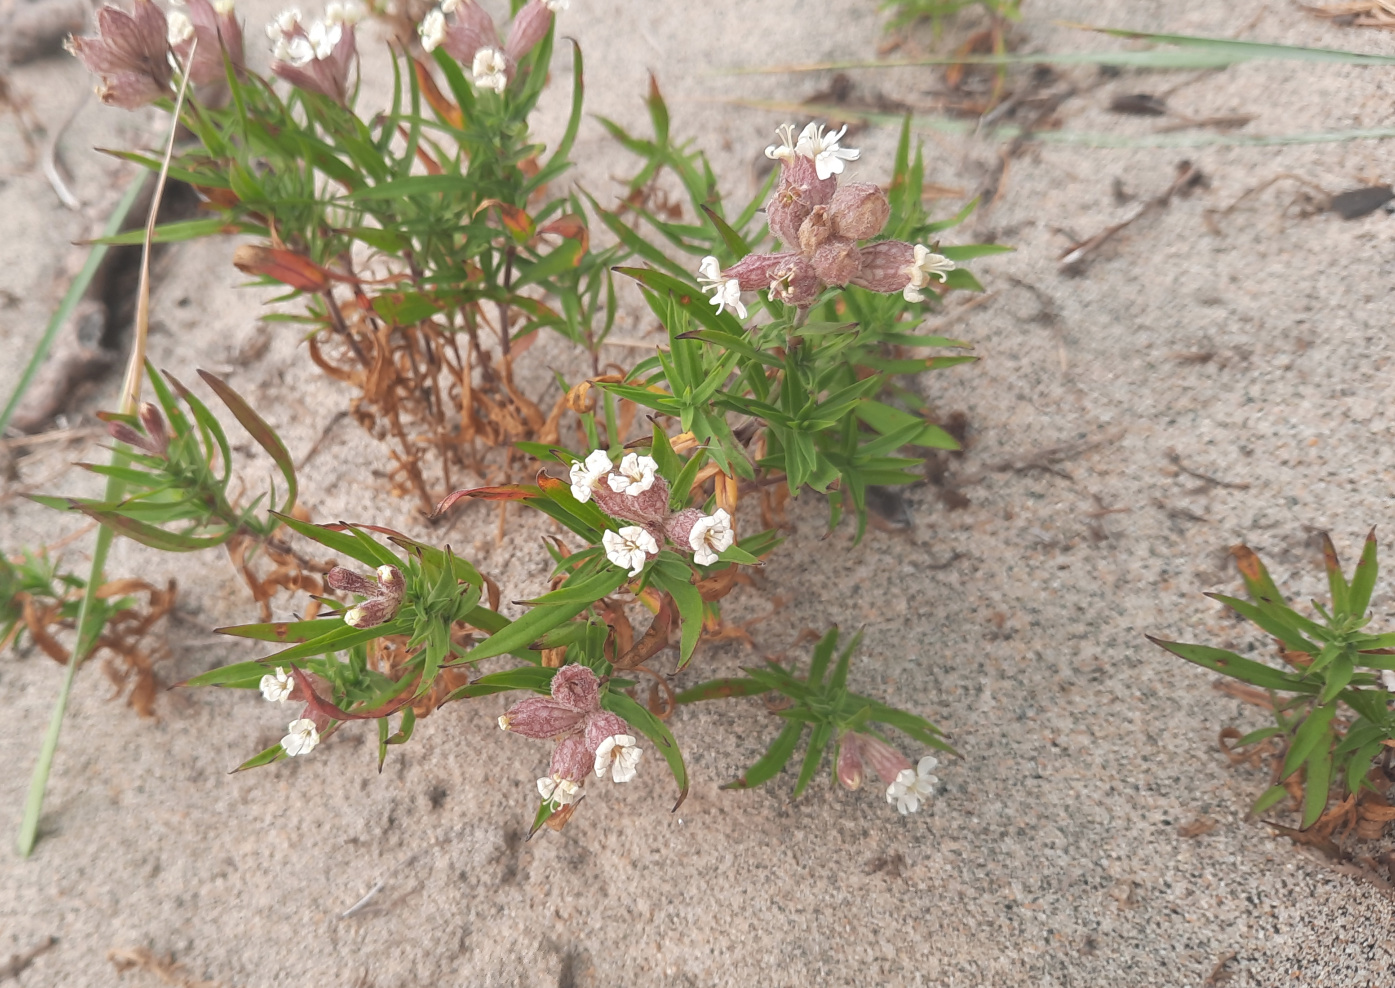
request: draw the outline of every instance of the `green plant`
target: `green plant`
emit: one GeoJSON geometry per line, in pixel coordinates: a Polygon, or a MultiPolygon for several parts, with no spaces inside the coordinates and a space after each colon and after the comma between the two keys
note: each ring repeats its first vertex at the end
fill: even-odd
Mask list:
{"type": "Polygon", "coordinates": [[[1301,794],[1301,826],[1306,829],[1322,819],[1334,786],[1355,797],[1354,806],[1366,797],[1385,799],[1375,780],[1388,783],[1389,754],[1395,743],[1395,714],[1390,708],[1395,686],[1395,634],[1370,634],[1368,608],[1378,574],[1377,543],[1372,529],[1350,581],[1344,576],[1330,537],[1322,535],[1323,555],[1330,593],[1329,608],[1313,601],[1314,617],[1304,616],[1285,600],[1257,555],[1244,545],[1233,551],[1251,601],[1247,602],[1224,594],[1208,594],[1271,636],[1285,668],[1248,659],[1224,648],[1149,639],[1183,659],[1268,692],[1275,724],[1240,736],[1235,746],[1242,749],[1271,742],[1279,745],[1274,784],[1256,800],[1252,811],[1259,815],[1289,796],[1301,794]]]}

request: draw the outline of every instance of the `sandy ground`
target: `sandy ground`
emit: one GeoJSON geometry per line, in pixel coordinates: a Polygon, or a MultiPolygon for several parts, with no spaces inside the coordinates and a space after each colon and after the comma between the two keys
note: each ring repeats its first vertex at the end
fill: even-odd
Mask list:
{"type": "MultiPolygon", "coordinates": [[[[79,676],[33,859],[0,853],[0,954],[59,940],[16,978],[25,987],[116,984],[106,951],[142,945],[223,986],[652,985],[1200,986],[1225,958],[1230,987],[1389,985],[1395,962],[1395,908],[1382,891],[1296,849],[1244,815],[1265,779],[1228,766],[1214,739],[1223,726],[1260,727],[1260,713],[1212,689],[1211,677],[1147,644],[1144,632],[1258,650],[1264,645],[1200,594],[1238,586],[1225,549],[1242,540],[1264,552],[1281,584],[1318,595],[1311,533],[1326,528],[1350,559],[1368,526],[1387,522],[1392,490],[1388,284],[1395,227],[1383,211],[1352,222],[1296,210],[1291,182],[1258,194],[1208,232],[1204,214],[1282,172],[1336,191],[1391,178],[1386,142],[1292,147],[1100,150],[1041,146],[1014,157],[997,201],[952,239],[995,239],[1019,250],[974,265],[994,297],[952,323],[984,359],[919,383],[938,411],[968,416],[971,448],[955,466],[971,505],[950,513],[929,486],[909,492],[910,530],[822,540],[821,506],[805,497],[791,515],[798,527],[758,588],[732,598],[736,619],[776,612],[754,630],[762,652],[788,651],[803,628],[866,628],[852,683],[930,716],[965,756],[941,765],[942,791],[924,813],[901,819],[875,793],[847,794],[823,777],[794,805],[788,775],[753,793],[717,790],[761,752],[777,727],[754,700],[682,710],[673,721],[695,781],[688,802],[671,815],[672,783],[654,760],[631,787],[603,787],[565,831],[522,842],[546,750],[495,728],[504,697],[443,710],[377,775],[367,732],[345,730],[308,759],[240,776],[225,771],[280,736],[284,714],[251,697],[209,691],[168,695],[152,724],[122,708],[95,667],[79,676]],[[1124,215],[1112,184],[1140,196],[1165,190],[1185,157],[1210,183],[1129,229],[1073,278],[1057,270],[1059,253],[1124,215]],[[1085,443],[1053,472],[1028,468],[1035,454],[1085,443]],[[1174,456],[1231,487],[1179,474],[1174,456]],[[1199,838],[1178,831],[1201,816],[1217,825],[1199,838]],[[369,908],[340,916],[381,882],[369,908]]],[[[640,127],[647,70],[656,70],[680,134],[700,140],[735,193],[747,193],[752,164],[782,116],[729,107],[731,98],[801,99],[827,84],[824,76],[729,76],[724,67],[874,55],[881,31],[871,2],[577,0],[563,22],[587,54],[589,109],[640,127]]],[[[76,264],[69,241],[91,233],[113,197],[114,164],[86,148],[154,141],[153,119],[87,103],[62,145],[86,212],[64,211],[0,117],[0,392],[7,393],[76,264]]],[[[200,365],[221,371],[278,426],[299,458],[346,398],[313,372],[283,327],[259,360],[236,356],[257,331],[258,293],[236,289],[229,241],[192,244],[166,263],[156,294],[152,357],[187,380],[200,365]]],[[[1247,133],[1285,133],[1390,124],[1389,70],[1265,63],[1198,77],[1170,99],[1186,115],[1256,114],[1247,133]]],[[[443,535],[384,494],[381,450],[348,423],[304,473],[315,517],[369,519],[470,549],[515,599],[536,592],[546,576],[535,524],[495,547],[492,512],[467,512],[443,535]]],[[[1391,37],[1318,23],[1286,3],[1028,2],[1021,37],[1035,51],[1106,44],[1055,25],[1075,21],[1376,51],[1395,51],[1391,37]]],[[[214,556],[185,562],[121,544],[110,572],[180,577],[185,592],[171,631],[175,677],[255,654],[206,632],[254,613],[232,576],[214,556]]],[[[6,656],[0,668],[7,723],[0,742],[0,829],[13,834],[59,675],[47,658],[6,656]]],[[[91,482],[63,465],[95,454],[78,443],[18,450],[0,505],[3,548],[47,543],[76,527],[17,498],[19,490],[81,492],[91,482]]],[[[1127,74],[1109,81],[1080,68],[1059,120],[1072,129],[1143,135],[1159,123],[1106,113],[1112,95],[1162,91],[1193,76],[1127,74]]],[[[42,121],[62,120],[89,82],[74,61],[59,58],[15,68],[10,81],[42,121]]],[[[993,177],[999,145],[927,134],[928,180],[974,192],[993,177]]],[[[598,190],[629,164],[591,123],[578,146],[581,178],[598,190]]],[[[861,90],[929,103],[941,78],[926,69],[859,75],[861,90]]],[[[857,179],[886,180],[895,134],[863,132],[857,179]]],[[[757,655],[731,644],[708,650],[678,684],[732,672],[757,655]]],[[[552,94],[542,129],[555,134],[567,94],[552,94]]],[[[1395,613],[1395,597],[1382,585],[1373,604],[1379,622],[1395,613]]],[[[255,37],[270,5],[246,10],[255,37]]]]}

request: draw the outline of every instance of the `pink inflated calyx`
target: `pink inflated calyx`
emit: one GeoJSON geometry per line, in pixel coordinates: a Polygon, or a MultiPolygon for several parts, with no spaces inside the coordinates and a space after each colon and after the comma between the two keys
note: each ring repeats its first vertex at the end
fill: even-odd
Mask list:
{"type": "Polygon", "coordinates": [[[502,729],[538,740],[549,740],[575,733],[581,726],[586,715],[586,711],[576,709],[550,697],[534,696],[523,700],[508,709],[497,721],[502,729]]]}
{"type": "Polygon", "coordinates": [[[553,22],[553,11],[541,0],[531,0],[519,12],[511,28],[505,50],[506,56],[516,62],[522,59],[545,37],[553,22]]]}
{"type": "Polygon", "coordinates": [[[912,764],[908,758],[885,742],[871,735],[850,731],[845,737],[844,744],[851,742],[856,745],[857,753],[863,761],[873,769],[885,784],[889,785],[896,780],[901,772],[912,768],[912,764]]]}
{"type": "Polygon", "coordinates": [[[551,682],[551,694],[553,700],[569,709],[584,713],[599,711],[599,680],[591,669],[585,666],[573,663],[563,666],[555,673],[551,682]]]}
{"type": "Polygon", "coordinates": [[[168,23],[163,10],[151,0],[136,0],[130,13],[113,6],[104,6],[97,11],[98,34],[94,37],[75,37],[68,40],[67,49],[82,61],[87,68],[103,80],[98,92],[104,103],[127,109],[134,109],[171,94],[172,68],[169,62],[168,23]]]}
{"type": "Polygon", "coordinates": [[[583,782],[591,772],[594,762],[594,751],[589,750],[584,738],[577,733],[560,739],[554,748],[549,765],[549,774],[553,777],[579,783],[583,782]]]}

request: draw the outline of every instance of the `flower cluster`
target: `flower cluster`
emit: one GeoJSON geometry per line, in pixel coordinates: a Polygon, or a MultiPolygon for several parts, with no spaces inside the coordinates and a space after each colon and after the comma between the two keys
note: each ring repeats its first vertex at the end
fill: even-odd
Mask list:
{"type": "Polygon", "coordinates": [[[593,671],[585,666],[570,664],[559,668],[551,681],[551,697],[531,696],[513,706],[497,720],[501,729],[539,740],[552,740],[554,744],[548,775],[537,780],[537,787],[544,802],[558,808],[578,802],[589,774],[602,779],[608,770],[616,783],[630,782],[635,776],[642,753],[628,724],[618,716],[602,709],[600,705],[600,682],[593,671]]]}
{"type": "Polygon", "coordinates": [[[474,0],[444,0],[439,6],[426,14],[419,26],[423,49],[429,53],[440,47],[462,64],[469,64],[475,85],[502,94],[513,77],[519,61],[543,39],[552,24],[554,12],[566,8],[570,0],[531,0],[519,12],[509,33],[507,43],[501,46],[493,20],[474,0]]]}
{"type": "Polygon", "coordinates": [[[377,626],[393,618],[401,606],[405,592],[405,580],[400,570],[391,564],[378,567],[376,581],[342,567],[334,567],[325,576],[326,584],[336,590],[352,593],[366,598],[363,602],[347,610],[344,615],[345,624],[355,628],[367,628],[377,626]]]}
{"type": "Polygon", "coordinates": [[[932,772],[939,762],[934,756],[924,756],[914,768],[905,756],[877,737],[849,730],[841,737],[836,764],[837,778],[847,789],[856,790],[862,786],[864,763],[870,765],[886,785],[886,798],[903,815],[915,812],[933,795],[938,779],[932,772]]]}
{"type": "Polygon", "coordinates": [[[637,523],[604,533],[602,540],[608,560],[629,570],[629,576],[638,576],[648,559],[656,557],[665,538],[684,551],[692,551],[697,565],[712,565],[718,561],[719,553],[735,544],[735,534],[730,514],[720,507],[709,516],[694,507],[674,513],[669,510],[670,492],[666,481],[657,474],[657,463],[651,456],[627,453],[612,473],[612,463],[606,451],[598,449],[570,467],[571,492],[583,504],[593,499],[607,515],[637,523]]]}
{"type": "Polygon", "coordinates": [[[826,287],[853,285],[886,294],[901,292],[908,302],[921,302],[932,278],[943,284],[955,263],[922,245],[888,240],[860,244],[880,234],[890,217],[890,203],[883,189],[867,183],[837,184],[845,162],[858,159],[860,151],[839,146],[847,127],[826,136],[823,127],[810,122],[796,139],[792,124],[779,127],[780,143],[766,148],[767,156],[780,162],[781,175],[766,209],[770,228],[784,250],[750,255],[723,271],[714,256],[702,259],[698,280],[720,313],[730,306],[743,320],[748,314],[739,297],[743,291],[768,290],[770,298],[805,309],[814,304],[826,287]]]}
{"type": "Polygon", "coordinates": [[[347,104],[350,71],[357,56],[354,26],[365,14],[364,8],[354,0],[344,3],[333,0],[326,6],[324,18],[305,26],[300,9],[288,8],[267,25],[266,32],[274,47],[273,73],[301,89],[321,94],[341,104],[347,104]]]}

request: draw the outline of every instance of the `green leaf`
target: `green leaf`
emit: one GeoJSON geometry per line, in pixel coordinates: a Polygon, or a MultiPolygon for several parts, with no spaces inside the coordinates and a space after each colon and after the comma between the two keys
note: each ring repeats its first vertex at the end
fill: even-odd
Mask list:
{"type": "Polygon", "coordinates": [[[218,686],[233,688],[255,688],[259,686],[262,677],[270,672],[269,667],[261,662],[242,662],[221,667],[192,678],[179,685],[189,687],[218,686]]]}
{"type": "Polygon", "coordinates": [[[1283,733],[1281,728],[1271,726],[1253,731],[1239,738],[1235,743],[1236,748],[1244,747],[1283,733]]]}
{"type": "MultiPolygon", "coordinates": [[[[174,222],[155,227],[152,243],[176,243],[218,234],[242,232],[245,225],[220,217],[174,222]]],[[[98,238],[90,243],[106,246],[127,246],[143,244],[145,235],[145,226],[127,232],[98,238]]]]}
{"type": "Polygon", "coordinates": [[[714,226],[722,240],[738,261],[751,253],[752,249],[748,242],[719,215],[706,204],[700,204],[700,208],[714,226]]]}
{"type": "Polygon", "coordinates": [[[1349,654],[1344,653],[1333,662],[1327,673],[1325,685],[1319,697],[1318,703],[1325,705],[1343,691],[1350,682],[1354,674],[1354,664],[1349,654]]]}
{"type": "Polygon", "coordinates": [[[232,536],[233,530],[229,529],[218,535],[202,537],[170,532],[155,526],[126,516],[115,510],[106,510],[95,508],[75,499],[69,499],[69,504],[118,534],[155,549],[173,552],[190,552],[220,546],[232,536]]]}
{"type": "Polygon", "coordinates": [[[833,731],[831,723],[823,722],[813,728],[804,759],[792,796],[797,800],[814,776],[822,760],[833,731]]]}
{"type": "Polygon", "coordinates": [[[401,199],[417,195],[432,195],[441,193],[467,196],[473,191],[474,179],[456,174],[439,174],[435,175],[417,175],[389,180],[357,191],[345,197],[347,201],[356,202],[380,199],[401,199]]]}
{"type": "Polygon", "coordinates": [[[293,660],[318,656],[349,649],[354,646],[364,644],[377,638],[397,634],[409,634],[412,630],[409,621],[400,616],[382,624],[367,628],[355,628],[341,622],[339,627],[311,640],[290,647],[265,658],[262,662],[270,664],[289,662],[293,660]]]}
{"type": "Polygon", "coordinates": [[[1342,572],[1335,548],[1328,533],[1322,533],[1322,548],[1325,566],[1329,583],[1333,614],[1349,614],[1348,585],[1342,572]]]}
{"type": "Polygon", "coordinates": [[[601,704],[603,708],[615,714],[649,738],[665,759],[680,789],[679,796],[673,808],[675,812],[685,799],[689,789],[688,777],[680,749],[666,725],[648,710],[623,693],[607,691],[601,695],[601,704]]]}
{"type": "Polygon", "coordinates": [[[235,769],[233,773],[239,772],[271,763],[285,757],[285,752],[280,743],[266,749],[244,762],[235,769]]]}
{"type": "Polygon", "coordinates": [[[199,370],[199,375],[219,397],[243,427],[271,458],[288,484],[288,493],[280,509],[283,513],[290,512],[295,504],[298,489],[293,459],[277,434],[239,394],[223,381],[207,371],[199,370]]]}
{"type": "Polygon", "coordinates": [[[1251,814],[1258,816],[1277,804],[1289,794],[1287,789],[1281,785],[1274,785],[1268,789],[1255,801],[1250,810],[1251,814]]]}
{"type": "Polygon", "coordinates": [[[1222,603],[1281,641],[1290,650],[1306,652],[1315,655],[1320,651],[1320,647],[1306,639],[1286,618],[1293,612],[1283,604],[1262,607],[1219,593],[1204,594],[1222,603]]]}
{"type": "Polygon", "coordinates": [[[343,626],[342,617],[337,615],[305,621],[279,622],[268,622],[218,628],[213,633],[254,640],[291,643],[297,643],[307,641],[343,626]]]}
{"type": "Polygon", "coordinates": [[[556,670],[539,666],[525,666],[486,675],[456,689],[446,696],[441,705],[462,698],[470,698],[518,690],[527,690],[543,694],[549,693],[551,681],[556,670]]]}
{"type": "Polygon", "coordinates": [[[1355,616],[1364,616],[1369,604],[1378,573],[1377,545],[1374,526],[1366,538],[1362,554],[1352,578],[1349,597],[1349,610],[1355,616]]]}
{"type": "MultiPolygon", "coordinates": [[[[359,538],[352,534],[343,532],[324,526],[302,521],[288,514],[272,511],[271,515],[296,532],[322,545],[336,553],[354,559],[371,567],[381,565],[379,554],[368,549],[359,538]]],[[[392,564],[397,564],[395,557],[392,564]]]]}
{"type": "Polygon", "coordinates": [[[1316,823],[1328,804],[1332,772],[1332,759],[1329,733],[1322,738],[1330,743],[1316,746],[1307,761],[1307,769],[1305,781],[1303,814],[1300,829],[1306,829],[1316,823]]]}
{"type": "Polygon", "coordinates": [[[762,757],[737,779],[722,786],[721,789],[748,789],[762,784],[777,775],[792,756],[803,729],[803,723],[791,722],[786,725],[762,757]]]}
{"type": "Polygon", "coordinates": [[[1321,742],[1329,737],[1329,726],[1336,711],[1336,704],[1316,707],[1306,718],[1295,733],[1293,741],[1286,755],[1280,774],[1280,779],[1286,779],[1294,773],[1318,747],[1321,742]]]}
{"type": "Polygon", "coordinates": [[[1236,678],[1261,688],[1304,693],[1317,693],[1317,684],[1306,683],[1294,676],[1260,663],[1247,659],[1228,651],[1207,646],[1166,641],[1147,636],[1150,641],[1183,658],[1213,671],[1236,678]]]}
{"type": "Polygon", "coordinates": [[[573,586],[570,580],[558,589],[537,599],[532,609],[499,631],[491,635],[457,661],[470,662],[509,653],[537,662],[537,657],[527,652],[527,646],[539,639],[548,631],[570,620],[597,601],[619,588],[628,578],[626,570],[610,566],[604,571],[573,586]],[[560,596],[566,603],[556,603],[560,596]]]}
{"type": "Polygon", "coordinates": [[[676,694],[675,703],[682,704],[711,700],[757,695],[770,691],[770,685],[745,677],[732,677],[709,680],[676,694]]]}

